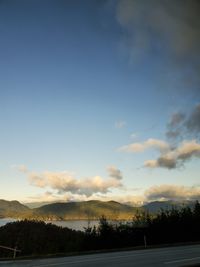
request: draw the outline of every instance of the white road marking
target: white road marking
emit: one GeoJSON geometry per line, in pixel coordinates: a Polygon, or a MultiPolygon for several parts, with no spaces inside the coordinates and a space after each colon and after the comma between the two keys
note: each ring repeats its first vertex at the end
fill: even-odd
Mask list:
{"type": "MultiPolygon", "coordinates": [[[[57,266],[67,264],[72,264],[81,263],[90,262],[98,260],[105,260],[105,258],[103,257],[98,257],[94,258],[88,258],[80,260],[72,261],[68,262],[70,261],[68,261],[57,263],[48,263],[47,265],[47,263],[39,265],[33,266],[34,267],[40,267],[57,266]]],[[[116,256],[106,257],[106,260],[111,260],[116,259],[125,258],[133,254],[129,254],[127,255],[116,256]]],[[[140,257],[141,256],[142,256],[145,254],[139,254],[140,257]]],[[[138,256],[139,255],[137,254],[138,255],[134,255],[134,256],[138,256]]]]}
{"type": "Polygon", "coordinates": [[[185,259],[175,260],[173,261],[163,263],[165,264],[171,264],[175,263],[184,262],[196,260],[200,260],[200,257],[194,257],[196,258],[191,258],[187,259],[189,258],[185,259]]]}

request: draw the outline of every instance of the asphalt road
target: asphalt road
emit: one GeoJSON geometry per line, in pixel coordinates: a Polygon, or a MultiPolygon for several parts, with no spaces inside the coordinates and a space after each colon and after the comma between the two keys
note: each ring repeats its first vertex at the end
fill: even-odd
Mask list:
{"type": "Polygon", "coordinates": [[[87,255],[65,257],[59,258],[35,259],[36,260],[12,261],[0,262],[0,267],[62,267],[66,266],[79,267],[130,267],[163,267],[161,266],[168,267],[187,266],[192,265],[196,263],[200,263],[200,245],[190,245],[192,246],[171,247],[155,249],[138,250],[134,251],[128,251],[107,253],[87,255]]]}

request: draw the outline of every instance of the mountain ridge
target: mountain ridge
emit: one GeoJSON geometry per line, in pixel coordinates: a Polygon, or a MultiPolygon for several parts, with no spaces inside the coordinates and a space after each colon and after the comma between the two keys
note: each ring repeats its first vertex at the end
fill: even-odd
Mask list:
{"type": "Polygon", "coordinates": [[[93,200],[76,202],[63,202],[49,203],[36,208],[30,208],[16,200],[12,201],[9,201],[1,199],[0,202],[0,218],[5,218],[7,217],[23,219],[50,220],[96,220],[103,216],[107,217],[108,219],[115,220],[131,220],[137,212],[148,212],[153,214],[157,213],[162,210],[170,209],[174,208],[179,209],[187,206],[192,207],[194,206],[194,202],[190,201],[184,201],[180,202],[176,201],[156,201],[147,203],[140,207],[135,207],[112,200],[108,201],[93,200]]]}

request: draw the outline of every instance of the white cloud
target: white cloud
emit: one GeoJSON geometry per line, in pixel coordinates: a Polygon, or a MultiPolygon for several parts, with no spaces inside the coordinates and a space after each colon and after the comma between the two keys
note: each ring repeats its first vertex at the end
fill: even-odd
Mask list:
{"type": "MultiPolygon", "coordinates": [[[[101,176],[96,176],[83,179],[78,179],[72,174],[66,171],[60,172],[51,172],[47,171],[42,173],[30,172],[27,173],[30,184],[40,188],[44,188],[52,190],[55,193],[63,195],[66,193],[69,193],[77,195],[84,195],[88,197],[94,195],[92,194],[100,193],[104,194],[108,193],[112,189],[117,188],[121,188],[122,184],[120,180],[122,179],[122,175],[119,169],[111,165],[108,170],[110,177],[104,180],[101,176]]],[[[22,171],[24,170],[19,170],[22,171]]]]}
{"type": "Polygon", "coordinates": [[[153,148],[154,148],[160,151],[168,151],[170,148],[169,144],[161,140],[157,139],[152,139],[152,138],[140,143],[134,143],[127,145],[123,146],[118,150],[126,152],[131,152],[135,153],[138,152],[142,152],[148,149],[153,148]]]}
{"type": "Polygon", "coordinates": [[[189,141],[185,140],[182,142],[176,147],[171,146],[171,145],[164,141],[157,139],[152,139],[152,138],[142,142],[133,143],[131,144],[120,147],[119,150],[120,151],[132,153],[144,152],[145,150],[152,149],[152,148],[158,150],[160,154],[158,158],[157,159],[153,159],[147,160],[144,162],[144,166],[150,168],[155,168],[160,167],[162,168],[173,169],[184,165],[185,162],[188,161],[193,158],[199,158],[200,156],[200,144],[195,140],[191,140],[189,141]]]}
{"type": "Polygon", "coordinates": [[[10,167],[16,169],[19,171],[25,173],[29,172],[29,171],[26,166],[22,164],[20,165],[15,164],[10,167]]]}
{"type": "Polygon", "coordinates": [[[138,133],[133,133],[129,136],[133,139],[134,139],[138,137],[138,133]]]}
{"type": "Polygon", "coordinates": [[[56,192],[46,191],[45,193],[39,194],[32,196],[31,196],[24,201],[24,202],[28,203],[35,202],[33,203],[42,202],[63,202],[80,201],[84,201],[88,200],[88,197],[84,195],[73,194],[69,192],[64,194],[57,194],[56,192]]]}

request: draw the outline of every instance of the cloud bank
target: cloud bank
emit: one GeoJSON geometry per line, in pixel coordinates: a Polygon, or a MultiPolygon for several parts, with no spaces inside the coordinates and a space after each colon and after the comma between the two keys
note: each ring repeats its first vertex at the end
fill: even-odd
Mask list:
{"type": "Polygon", "coordinates": [[[166,185],[161,185],[157,186],[154,186],[145,191],[145,197],[146,201],[160,201],[173,200],[177,201],[188,200],[196,200],[200,199],[200,186],[188,186],[166,185]]]}
{"type": "Polygon", "coordinates": [[[114,166],[110,166],[107,170],[109,175],[110,176],[106,179],[101,178],[103,177],[97,176],[81,179],[74,177],[74,175],[66,171],[60,172],[50,172],[48,171],[40,173],[28,171],[28,169],[23,166],[23,168],[18,168],[19,171],[25,173],[28,177],[30,184],[40,188],[44,188],[49,190],[53,190],[53,192],[58,194],[63,195],[67,193],[78,195],[84,195],[88,197],[98,193],[107,194],[112,189],[116,188],[120,188],[123,186],[121,181],[123,177],[121,171],[114,166]]]}

